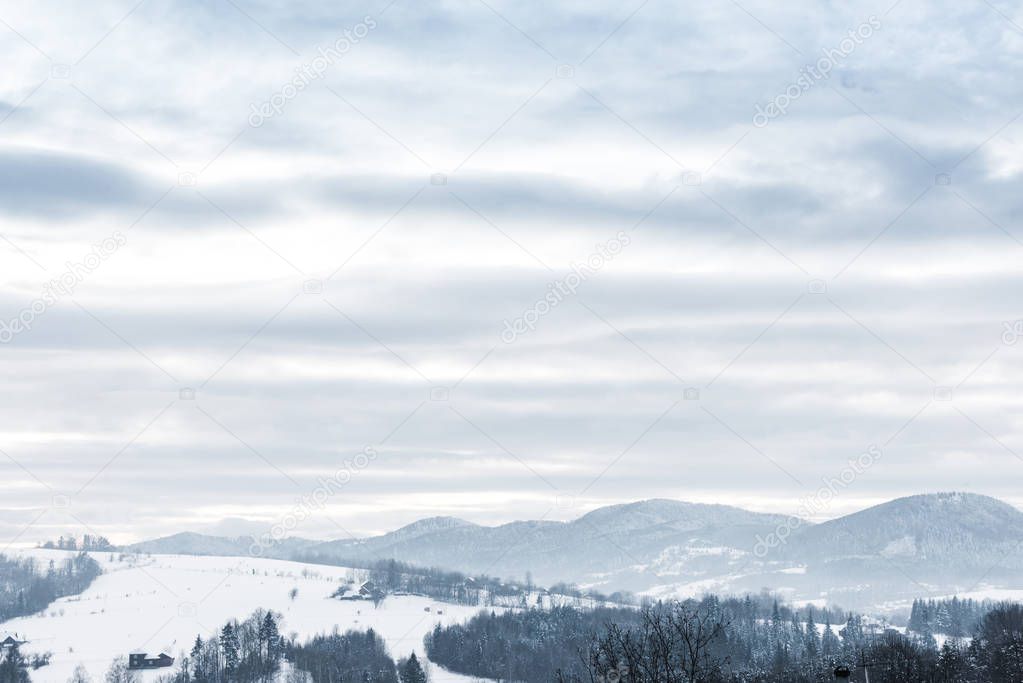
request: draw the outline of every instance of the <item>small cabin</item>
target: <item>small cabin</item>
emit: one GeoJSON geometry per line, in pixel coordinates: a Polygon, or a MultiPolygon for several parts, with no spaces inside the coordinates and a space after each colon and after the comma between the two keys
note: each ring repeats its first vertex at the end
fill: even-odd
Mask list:
{"type": "Polygon", "coordinates": [[[164,652],[155,657],[150,657],[146,652],[137,652],[129,654],[128,668],[132,670],[160,668],[172,666],[175,660],[164,652]]]}
{"type": "Polygon", "coordinates": [[[0,651],[9,649],[15,646],[20,645],[26,641],[17,639],[16,634],[6,633],[0,633],[0,651]]]}

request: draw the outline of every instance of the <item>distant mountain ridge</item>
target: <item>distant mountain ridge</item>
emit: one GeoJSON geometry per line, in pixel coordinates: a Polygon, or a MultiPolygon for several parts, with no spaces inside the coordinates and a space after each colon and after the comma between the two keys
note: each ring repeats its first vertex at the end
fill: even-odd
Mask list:
{"type": "Polygon", "coordinates": [[[782,516],[757,513],[726,506],[697,504],[657,499],[597,509],[571,522],[539,521],[517,521],[494,527],[481,526],[461,521],[438,524],[428,533],[417,533],[419,522],[378,537],[355,541],[344,539],[307,547],[308,554],[368,561],[381,558],[392,558],[416,564],[454,568],[473,573],[489,573],[507,576],[522,576],[529,570],[539,581],[582,581],[587,575],[619,570],[637,562],[653,559],[667,547],[680,544],[706,546],[753,543],[756,533],[766,533],[788,519],[782,516]]]}
{"type": "MultiPolygon", "coordinates": [[[[566,581],[609,591],[622,589],[662,596],[700,593],[707,590],[741,592],[770,588],[810,599],[823,597],[850,607],[907,594],[919,595],[922,585],[961,591],[980,580],[1023,584],[1023,512],[997,499],[969,493],[938,493],[901,498],[819,524],[780,515],[753,512],[736,507],[655,499],[598,508],[572,521],[519,521],[491,527],[452,517],[426,518],[377,537],[325,541],[290,538],[260,550],[264,556],[325,562],[369,562],[387,559],[478,574],[521,578],[529,571],[539,583],[566,581]],[[762,553],[763,542],[787,527],[795,531],[762,553]]],[[[127,546],[129,551],[158,553],[248,555],[254,540],[250,537],[227,538],[186,533],[127,546]]]]}
{"type": "MultiPolygon", "coordinates": [[[[663,499],[654,499],[596,509],[571,522],[537,520],[512,522],[490,528],[452,517],[426,518],[377,537],[320,542],[293,537],[259,550],[268,557],[292,558],[299,554],[324,560],[344,560],[366,562],[382,559],[395,559],[423,566],[435,566],[473,573],[488,573],[510,576],[533,572],[539,581],[582,581],[588,573],[601,573],[630,565],[638,555],[654,560],[665,548],[680,544],[695,544],[699,547],[752,546],[758,533],[766,534],[790,518],[780,515],[757,513],[730,506],[697,504],[663,499]]],[[[249,554],[254,541],[252,537],[223,538],[187,532],[126,546],[126,550],[137,552],[187,554],[249,554]]]]}
{"type": "Polygon", "coordinates": [[[943,493],[902,498],[808,528],[797,536],[793,549],[800,560],[837,563],[852,560],[859,564],[866,560],[920,566],[918,572],[925,576],[953,565],[995,570],[1003,559],[1011,559],[1023,546],[1023,512],[997,499],[969,493],[943,493]]]}
{"type": "MultiPolygon", "coordinates": [[[[172,535],[121,547],[122,551],[155,554],[174,554],[208,556],[244,556],[262,554],[251,552],[256,539],[252,536],[223,537],[193,532],[182,532],[172,535]]],[[[288,538],[274,545],[266,556],[284,558],[303,548],[314,545],[321,542],[296,538],[288,538]]]]}

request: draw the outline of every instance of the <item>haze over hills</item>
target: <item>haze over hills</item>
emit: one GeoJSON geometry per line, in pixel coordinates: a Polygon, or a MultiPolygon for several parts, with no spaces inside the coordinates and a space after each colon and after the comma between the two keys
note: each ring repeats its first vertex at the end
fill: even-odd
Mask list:
{"type": "Polygon", "coordinates": [[[864,557],[911,558],[940,564],[951,558],[989,566],[1023,542],[1023,512],[997,499],[968,493],[946,493],[902,498],[808,528],[799,537],[800,559],[808,560],[814,557],[833,560],[864,557]]]}
{"type": "Polygon", "coordinates": [[[967,493],[943,493],[902,498],[805,529],[793,537],[788,546],[768,558],[800,563],[808,568],[803,585],[804,590],[836,593],[836,586],[864,585],[859,592],[881,596],[893,591],[906,593],[970,591],[985,585],[1023,587],[1023,512],[997,499],[967,493]]]}
{"type": "MultiPolygon", "coordinates": [[[[324,541],[290,538],[262,549],[264,556],[334,562],[394,559],[413,564],[522,579],[529,571],[538,583],[571,582],[605,591],[628,590],[658,596],[693,594],[705,591],[742,592],[771,588],[797,599],[826,599],[849,607],[871,605],[906,597],[966,590],[981,584],[1023,588],[1023,512],[992,497],[960,493],[942,493],[902,498],[820,524],[779,515],[757,513],[734,507],[657,499],[599,508],[571,522],[519,521],[490,528],[452,517],[427,518],[378,537],[324,541]]],[[[253,542],[252,537],[225,538],[186,533],[131,545],[133,552],[248,555],[253,542]]]]}

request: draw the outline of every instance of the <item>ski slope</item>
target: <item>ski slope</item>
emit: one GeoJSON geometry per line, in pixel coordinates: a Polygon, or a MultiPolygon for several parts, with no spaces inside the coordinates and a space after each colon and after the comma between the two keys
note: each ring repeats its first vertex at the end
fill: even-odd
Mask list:
{"type": "MultiPolygon", "coordinates": [[[[29,642],[22,646],[23,653],[52,652],[51,665],[30,672],[34,683],[66,683],[78,662],[84,665],[95,682],[101,681],[113,658],[141,649],[154,654],[163,651],[175,657],[190,649],[197,635],[207,638],[231,618],[243,619],[259,607],[282,613],[281,634],[297,634],[300,639],[325,631],[373,628],[385,641],[394,659],[414,651],[425,661],[422,639],[436,625],[465,621],[480,608],[443,603],[417,596],[390,596],[376,609],[370,601],[340,601],[329,597],[340,583],[365,579],[361,570],[255,558],[162,555],[121,560],[109,553],[91,553],[105,572],[83,594],[57,600],[45,612],[4,622],[0,629],[13,632],[29,642]],[[293,588],[299,590],[293,601],[288,594],[293,588]]],[[[430,671],[433,683],[468,683],[472,678],[448,672],[431,663],[430,671]]],[[[66,558],[67,552],[35,549],[20,552],[45,562],[66,558]]],[[[143,671],[143,680],[150,681],[171,669],[143,671]]]]}

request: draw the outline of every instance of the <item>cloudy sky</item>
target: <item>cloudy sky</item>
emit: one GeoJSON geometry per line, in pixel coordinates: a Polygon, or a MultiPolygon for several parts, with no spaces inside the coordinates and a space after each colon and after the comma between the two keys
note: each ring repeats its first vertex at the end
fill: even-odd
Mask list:
{"type": "Polygon", "coordinates": [[[813,516],[824,519],[900,495],[954,489],[994,495],[1019,505],[1023,457],[1020,378],[1023,139],[1023,10],[1006,0],[778,3],[761,0],[518,3],[502,0],[319,2],[108,0],[95,3],[3,2],[0,11],[0,312],[0,533],[3,545],[90,531],[125,540],[206,527],[226,517],[277,523],[331,479],[339,482],[293,533],[317,538],[369,534],[433,515],[456,515],[485,524],[525,518],[567,519],[600,505],[659,496],[789,513],[874,445],[883,455],[813,516]]]}

